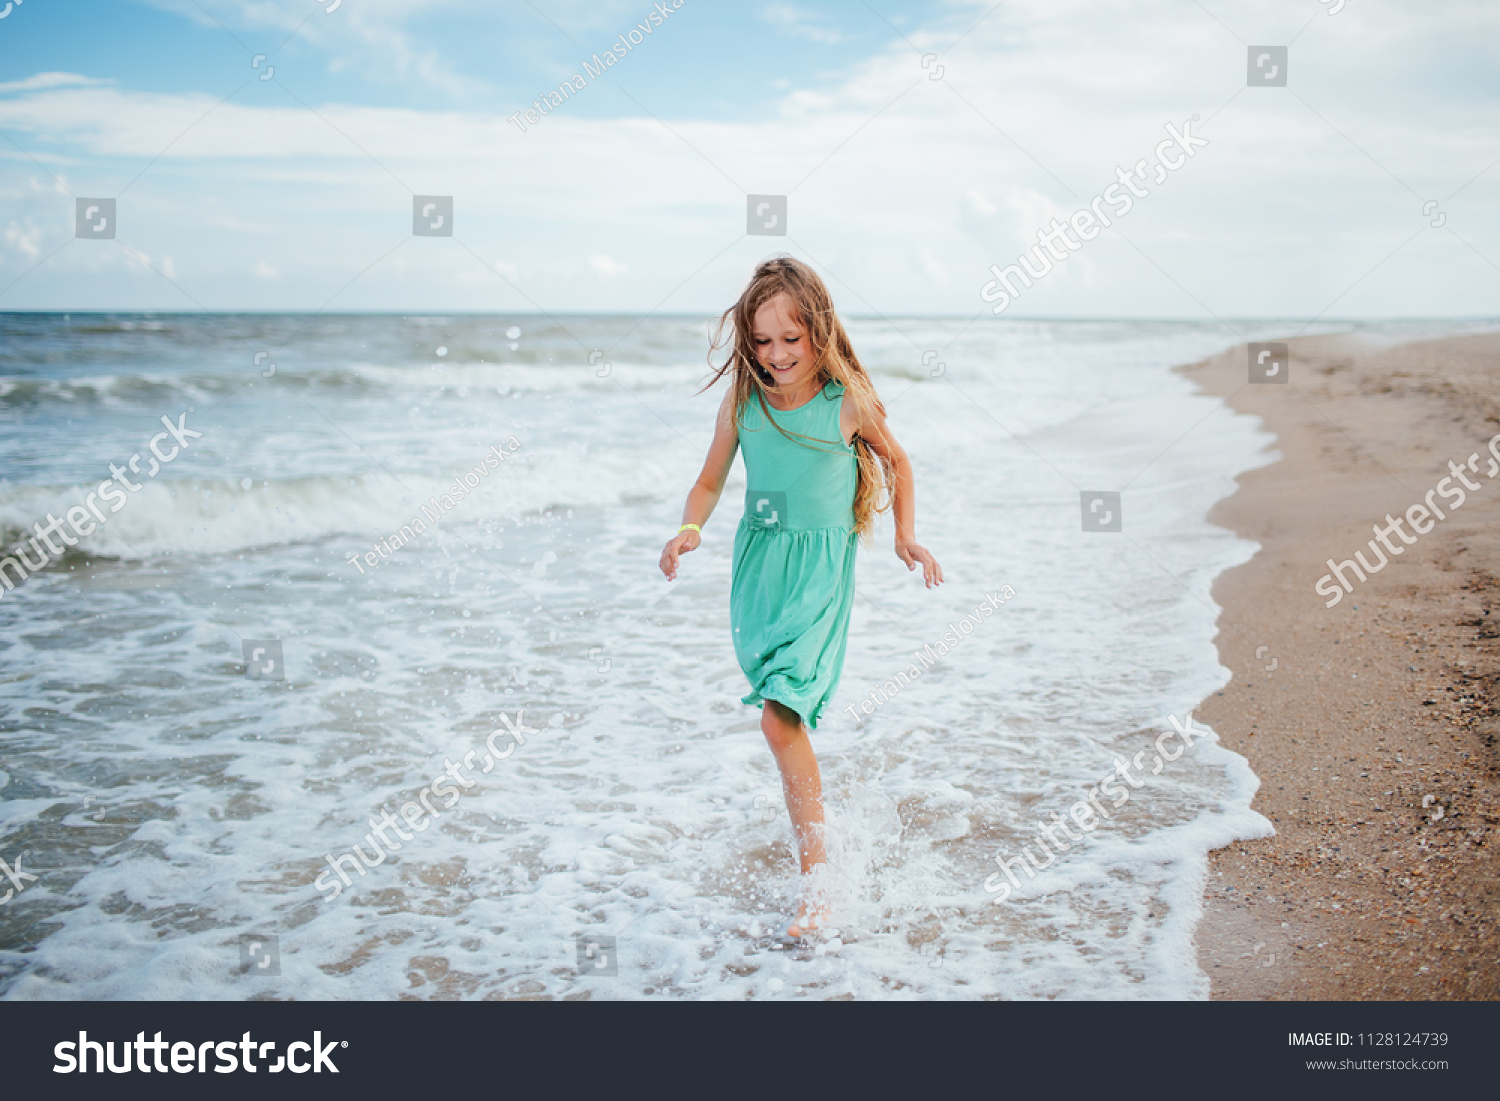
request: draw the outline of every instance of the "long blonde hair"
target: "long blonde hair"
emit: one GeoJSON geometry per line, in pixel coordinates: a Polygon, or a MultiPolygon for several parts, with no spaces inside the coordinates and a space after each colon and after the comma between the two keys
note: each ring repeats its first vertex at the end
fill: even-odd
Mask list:
{"type": "MultiPolygon", "coordinates": [[[[709,361],[715,372],[704,391],[728,374],[732,376],[734,414],[737,425],[746,404],[754,398],[783,435],[805,446],[831,442],[788,431],[772,419],[764,397],[772,388],[770,375],[760,366],[753,343],[753,320],[759,308],[779,294],[787,294],[796,321],[801,325],[812,348],[820,385],[833,381],[842,384],[864,422],[873,414],[884,417],[884,408],[867,373],[853,349],[824,283],[808,265],[784,254],[760,263],[738,301],[721,315],[713,335],[709,361]],[[713,364],[713,354],[723,348],[729,353],[723,365],[713,364]]],[[[875,515],[891,508],[890,489],[896,484],[893,463],[873,450],[857,433],[853,439],[858,467],[856,492],[853,504],[855,530],[868,544],[875,515]]]]}

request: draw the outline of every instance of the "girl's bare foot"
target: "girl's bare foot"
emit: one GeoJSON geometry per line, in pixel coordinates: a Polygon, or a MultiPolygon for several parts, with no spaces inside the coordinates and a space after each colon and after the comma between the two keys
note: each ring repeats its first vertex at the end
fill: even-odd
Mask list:
{"type": "Polygon", "coordinates": [[[813,866],[808,873],[804,874],[798,900],[797,915],[783,930],[783,937],[789,939],[799,939],[818,933],[826,927],[832,915],[832,910],[827,897],[826,886],[827,865],[821,863],[813,866]]]}

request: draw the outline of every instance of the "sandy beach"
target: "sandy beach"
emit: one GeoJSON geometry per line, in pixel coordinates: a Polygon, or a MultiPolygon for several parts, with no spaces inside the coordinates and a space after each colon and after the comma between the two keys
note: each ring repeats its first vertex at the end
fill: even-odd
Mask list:
{"type": "Polygon", "coordinates": [[[1345,336],[1292,340],[1288,384],[1249,384],[1245,346],[1181,370],[1233,409],[1258,416],[1276,436],[1280,460],[1240,477],[1238,492],[1218,505],[1210,518],[1262,546],[1249,562],[1220,576],[1212,592],[1221,607],[1217,648],[1233,679],[1198,710],[1229,748],[1246,756],[1262,783],[1253,805],[1277,828],[1274,838],[1235,844],[1212,855],[1197,948],[1218,999],[1493,999],[1500,995],[1500,754],[1496,708],[1500,687],[1500,479],[1488,477],[1489,442],[1500,430],[1500,334],[1388,346],[1345,336]],[[1428,493],[1476,454],[1463,504],[1428,493]],[[1323,577],[1358,550],[1378,569],[1364,580],[1345,568],[1352,592],[1323,577]],[[1415,542],[1390,533],[1389,522],[1428,500],[1446,518],[1424,517],[1425,505],[1402,528],[1415,542]],[[1373,526],[1385,531],[1396,554],[1368,546],[1373,526]]]}

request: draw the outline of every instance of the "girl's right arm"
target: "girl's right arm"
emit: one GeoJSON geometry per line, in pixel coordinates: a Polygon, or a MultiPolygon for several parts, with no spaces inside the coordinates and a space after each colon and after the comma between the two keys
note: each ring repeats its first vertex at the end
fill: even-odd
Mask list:
{"type": "MultiPolygon", "coordinates": [[[[714,438],[708,452],[703,469],[688,495],[683,514],[682,524],[704,525],[717,505],[739,445],[733,406],[734,391],[731,385],[717,416],[714,438]]],[[[697,548],[701,543],[700,533],[690,528],[681,531],[666,544],[660,560],[660,567],[669,581],[676,578],[680,556],[697,548]]]]}

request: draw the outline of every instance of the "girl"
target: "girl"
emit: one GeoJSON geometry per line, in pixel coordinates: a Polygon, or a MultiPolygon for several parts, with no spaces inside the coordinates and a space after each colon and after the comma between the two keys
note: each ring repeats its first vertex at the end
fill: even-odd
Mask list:
{"type": "Polygon", "coordinates": [[[731,379],[704,467],[688,495],[680,530],[663,551],[659,565],[669,581],[676,578],[680,557],[701,545],[701,528],[716,507],[738,447],[744,450],[748,487],[745,510],[734,539],[730,618],[736,655],[751,685],[745,704],[762,705],[761,727],[780,769],[786,803],[797,841],[803,884],[797,915],[782,933],[793,940],[819,927],[825,916],[817,900],[817,875],[826,860],[820,774],[808,737],[840,680],[853,595],[856,533],[868,542],[875,513],[895,509],[895,553],[913,571],[920,563],[927,587],[943,582],[942,571],[930,553],[915,541],[912,466],[886,425],[884,408],[855,354],[821,278],[799,260],[782,256],[760,264],[738,302],[721,316],[711,347],[729,352],[705,390],[727,374],[731,379]]]}

